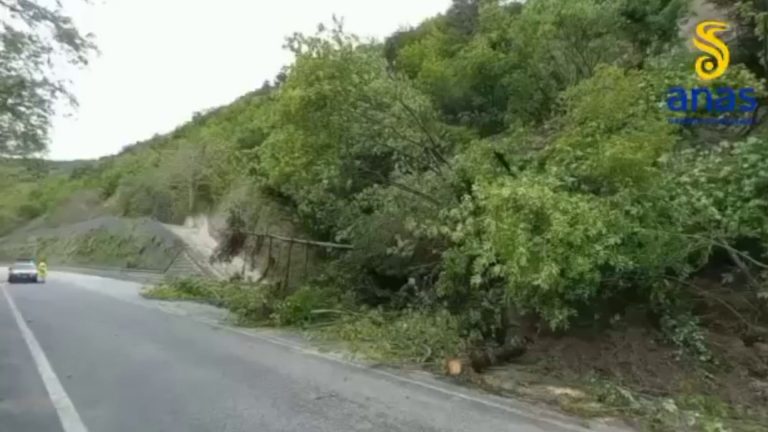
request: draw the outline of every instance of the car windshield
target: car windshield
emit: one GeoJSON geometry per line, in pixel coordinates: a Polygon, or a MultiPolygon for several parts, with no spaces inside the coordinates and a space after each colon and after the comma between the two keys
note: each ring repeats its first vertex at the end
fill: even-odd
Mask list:
{"type": "Polygon", "coordinates": [[[31,263],[16,263],[18,264],[14,264],[13,268],[18,269],[33,269],[37,268],[31,263]]]}

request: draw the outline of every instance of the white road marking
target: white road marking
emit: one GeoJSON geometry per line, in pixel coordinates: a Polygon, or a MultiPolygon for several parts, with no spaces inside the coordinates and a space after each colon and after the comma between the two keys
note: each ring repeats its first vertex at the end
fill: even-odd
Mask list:
{"type": "MultiPolygon", "coordinates": [[[[454,398],[483,405],[512,414],[530,421],[536,424],[546,424],[558,427],[565,431],[580,432],[586,432],[598,430],[599,425],[593,428],[585,427],[546,417],[543,412],[531,407],[531,412],[515,407],[501,404],[493,401],[422,381],[417,380],[383,370],[372,368],[366,365],[343,359],[314,350],[303,347],[289,340],[275,336],[269,336],[262,334],[258,334],[216,323],[212,323],[202,319],[192,318],[192,320],[228,331],[252,337],[299,352],[304,355],[316,357],[381,376],[397,381],[426,389],[454,398]]],[[[618,430],[613,428],[604,428],[601,430],[618,430]]]]}
{"type": "Polygon", "coordinates": [[[73,404],[51,366],[35,336],[27,325],[22,316],[14,301],[6,289],[5,284],[0,284],[0,287],[9,305],[16,322],[31,353],[49,396],[61,422],[64,432],[89,432],[82,421],[73,404]]]}
{"type": "MultiPolygon", "coordinates": [[[[197,317],[172,307],[167,307],[175,302],[169,302],[146,300],[138,295],[134,300],[90,289],[82,285],[78,287],[104,295],[108,295],[117,300],[144,308],[184,318],[229,332],[251,337],[275,345],[281,346],[304,355],[319,358],[401,382],[426,389],[453,398],[475,403],[506,412],[527,420],[533,424],[554,426],[564,431],[577,432],[591,432],[600,431],[611,432],[626,431],[627,429],[598,423],[585,427],[576,423],[578,419],[561,416],[554,412],[523,404],[519,407],[513,406],[514,401],[510,401],[510,405],[505,404],[483,396],[475,396],[459,389],[454,389],[407,377],[380,369],[371,368],[367,365],[329,355],[314,349],[305,347],[293,341],[278,336],[268,335],[231,326],[209,319],[197,317]]],[[[109,278],[97,277],[106,280],[113,280],[109,278]]]]}
{"type": "Polygon", "coordinates": [[[522,408],[502,404],[483,397],[478,397],[459,391],[389,372],[385,370],[372,368],[367,365],[344,359],[302,346],[293,341],[276,336],[262,334],[230,326],[208,319],[191,316],[184,312],[162,307],[162,303],[150,304],[137,302],[132,304],[169,314],[186,318],[196,322],[230,332],[254,338],[289,349],[304,355],[319,358],[394,380],[430,390],[453,398],[475,403],[506,412],[530,421],[534,424],[555,426],[564,431],[579,432],[612,431],[624,431],[625,429],[596,424],[592,427],[583,427],[577,424],[554,418],[556,414],[540,410],[533,406],[522,408]]]}

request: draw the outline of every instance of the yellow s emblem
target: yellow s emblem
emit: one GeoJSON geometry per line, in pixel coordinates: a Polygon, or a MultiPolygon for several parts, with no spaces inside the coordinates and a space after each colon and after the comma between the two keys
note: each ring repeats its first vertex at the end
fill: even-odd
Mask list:
{"type": "Polygon", "coordinates": [[[730,52],[728,47],[718,36],[718,34],[728,30],[729,26],[724,22],[711,20],[707,20],[698,24],[696,28],[696,35],[693,41],[696,48],[705,53],[705,55],[699,56],[695,65],[695,69],[698,76],[703,80],[713,80],[723,75],[729,66],[730,62],[730,52]]]}

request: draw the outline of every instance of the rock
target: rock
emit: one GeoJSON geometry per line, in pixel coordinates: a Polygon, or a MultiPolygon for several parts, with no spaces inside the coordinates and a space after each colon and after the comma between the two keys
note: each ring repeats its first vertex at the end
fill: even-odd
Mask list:
{"type": "Polygon", "coordinates": [[[570,398],[579,399],[583,399],[587,397],[587,396],[583,391],[567,387],[563,387],[547,386],[546,390],[553,394],[557,396],[565,396],[570,398]]]}

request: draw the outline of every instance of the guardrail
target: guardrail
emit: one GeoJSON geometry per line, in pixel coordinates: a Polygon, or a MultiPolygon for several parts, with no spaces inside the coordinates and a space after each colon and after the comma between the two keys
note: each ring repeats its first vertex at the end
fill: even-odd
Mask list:
{"type": "MultiPolygon", "coordinates": [[[[151,269],[132,269],[104,266],[99,266],[80,264],[71,264],[49,263],[49,272],[61,271],[98,276],[140,283],[157,283],[161,281],[165,278],[165,272],[161,270],[151,269]]],[[[11,263],[0,263],[0,270],[4,270],[11,266],[11,263]]]]}
{"type": "Polygon", "coordinates": [[[137,269],[131,269],[111,267],[106,267],[87,265],[75,265],[67,264],[63,265],[55,264],[49,264],[49,271],[63,271],[104,277],[141,283],[156,283],[162,281],[165,277],[165,272],[161,270],[137,269]]]}
{"type": "MultiPolygon", "coordinates": [[[[196,256],[186,248],[182,248],[176,254],[169,264],[163,269],[130,268],[111,266],[48,261],[49,271],[62,271],[85,274],[143,283],[158,283],[165,279],[168,274],[170,269],[180,260],[186,258],[190,264],[196,268],[199,274],[212,278],[221,278],[221,275],[213,271],[211,267],[203,264],[204,258],[196,256]]],[[[4,259],[0,264],[0,268],[6,268],[10,266],[10,262],[3,263],[4,259]]]]}
{"type": "MultiPolygon", "coordinates": [[[[196,251],[192,250],[189,248],[183,252],[185,255],[197,269],[200,272],[207,277],[218,279],[223,279],[225,275],[222,273],[216,270],[213,266],[205,264],[206,258],[196,251]]],[[[181,254],[175,258],[174,262],[182,255],[181,254]]],[[[173,261],[171,265],[169,268],[173,265],[173,261]]]]}

